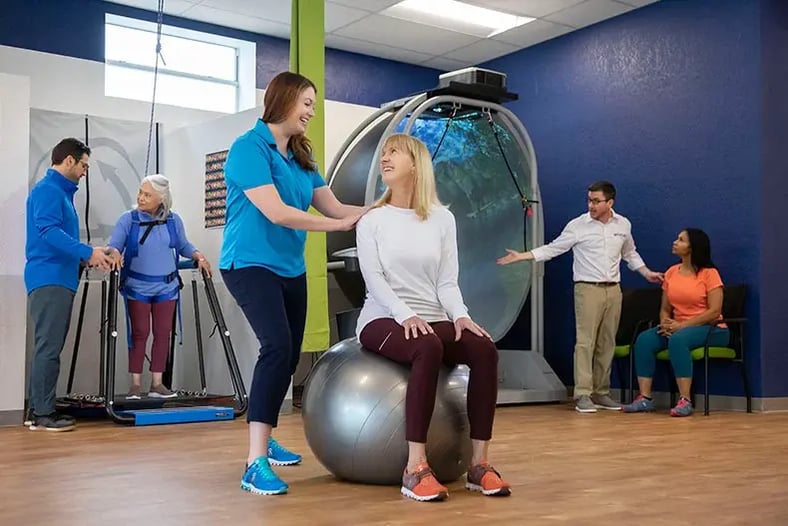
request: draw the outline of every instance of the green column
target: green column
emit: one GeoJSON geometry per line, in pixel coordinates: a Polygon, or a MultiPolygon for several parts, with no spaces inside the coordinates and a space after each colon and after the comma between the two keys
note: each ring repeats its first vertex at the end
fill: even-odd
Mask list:
{"type": "MultiPolygon", "coordinates": [[[[290,45],[290,70],[308,78],[317,86],[316,112],[308,127],[307,135],[312,144],[314,155],[321,174],[325,174],[325,58],[324,35],[324,0],[292,0],[291,40],[290,45]]],[[[305,255],[307,274],[308,305],[305,334],[302,348],[302,352],[319,352],[327,349],[330,341],[329,333],[326,242],[324,233],[309,232],[307,236],[305,255]]],[[[310,213],[319,214],[314,209],[310,209],[310,213]]]]}

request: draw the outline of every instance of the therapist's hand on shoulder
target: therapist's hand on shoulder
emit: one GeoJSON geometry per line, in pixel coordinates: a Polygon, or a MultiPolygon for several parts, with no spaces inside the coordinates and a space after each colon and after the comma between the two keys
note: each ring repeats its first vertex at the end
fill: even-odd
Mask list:
{"type": "Polygon", "coordinates": [[[336,227],[336,231],[348,231],[353,229],[363,214],[354,214],[337,220],[336,227]]]}
{"type": "Polygon", "coordinates": [[[488,338],[492,341],[492,337],[480,326],[473,321],[468,317],[463,317],[458,319],[454,322],[455,330],[455,341],[459,341],[461,339],[463,330],[467,330],[479,336],[488,338]]]}

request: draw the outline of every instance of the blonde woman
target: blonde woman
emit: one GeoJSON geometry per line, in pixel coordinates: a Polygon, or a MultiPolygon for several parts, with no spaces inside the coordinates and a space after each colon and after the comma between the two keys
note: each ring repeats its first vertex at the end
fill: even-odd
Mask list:
{"type": "Polygon", "coordinates": [[[144,178],[139,188],[136,208],[125,212],[116,223],[108,246],[115,250],[114,255],[118,260],[123,253],[124,266],[121,272],[120,293],[125,297],[129,334],[129,371],[131,375],[131,384],[127,399],[141,399],[141,378],[147,343],[152,325],[153,339],[151,349],[150,370],[152,374],[152,382],[147,396],[157,398],[171,398],[177,396],[161,382],[166,365],[173,319],[179,295],[179,285],[177,263],[179,257],[194,259],[198,267],[210,273],[211,267],[207,260],[187,239],[182,219],[172,210],[172,198],[168,179],[162,175],[156,174],[144,178]]]}
{"type": "Polygon", "coordinates": [[[408,135],[398,134],[387,138],[382,149],[380,167],[383,181],[387,189],[374,208],[361,218],[357,226],[357,247],[360,266],[368,291],[357,325],[357,335],[364,348],[400,363],[410,364],[411,368],[406,397],[406,439],[409,445],[409,457],[403,476],[401,494],[419,501],[444,500],[448,495],[447,488],[439,483],[430,468],[426,456],[426,437],[435,402],[438,374],[442,364],[467,364],[470,368],[468,407],[473,453],[467,476],[466,488],[490,495],[510,495],[510,488],[488,462],[488,445],[491,438],[497,395],[497,350],[488,333],[470,319],[458,285],[458,261],[455,217],[438,199],[430,154],[422,142],[408,135]]]}

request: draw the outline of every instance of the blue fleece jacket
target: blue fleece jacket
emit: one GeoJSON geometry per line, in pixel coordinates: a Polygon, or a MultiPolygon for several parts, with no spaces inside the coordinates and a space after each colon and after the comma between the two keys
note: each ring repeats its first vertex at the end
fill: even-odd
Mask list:
{"type": "Polygon", "coordinates": [[[77,213],[73,203],[73,198],[79,186],[54,169],[50,168],[43,179],[34,185],[27,199],[26,206],[26,261],[24,276],[27,293],[44,286],[61,286],[76,292],[78,285],[81,260],[89,260],[93,251],[92,247],[79,241],[79,226],[77,213]]]}

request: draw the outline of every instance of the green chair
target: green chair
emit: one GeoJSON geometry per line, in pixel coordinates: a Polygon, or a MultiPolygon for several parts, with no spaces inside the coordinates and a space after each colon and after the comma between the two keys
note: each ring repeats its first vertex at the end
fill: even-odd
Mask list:
{"type": "MultiPolygon", "coordinates": [[[[722,362],[733,362],[739,365],[746,398],[746,406],[748,414],[752,412],[750,387],[745,364],[745,325],[747,321],[745,314],[745,304],[747,289],[747,285],[739,284],[724,287],[724,295],[722,312],[723,318],[715,324],[725,323],[730,331],[729,347],[719,347],[709,346],[709,338],[714,327],[710,325],[705,345],[691,350],[691,356],[694,362],[704,361],[704,415],[709,416],[709,393],[708,389],[709,365],[711,360],[722,362]]],[[[658,361],[670,361],[669,351],[665,349],[657,353],[656,357],[658,361]]],[[[675,402],[675,383],[671,378],[671,400],[675,402]]],[[[693,406],[696,385],[693,379],[692,388],[693,406]]]]}
{"type": "Polygon", "coordinates": [[[658,323],[662,292],[661,287],[632,288],[622,287],[622,310],[616,337],[616,345],[614,355],[614,361],[621,386],[621,397],[623,402],[625,398],[624,393],[626,383],[629,393],[627,402],[631,402],[633,398],[633,385],[634,381],[633,368],[633,356],[632,349],[637,338],[640,333],[658,323]],[[628,381],[624,382],[625,374],[623,365],[627,361],[628,381]]]}

